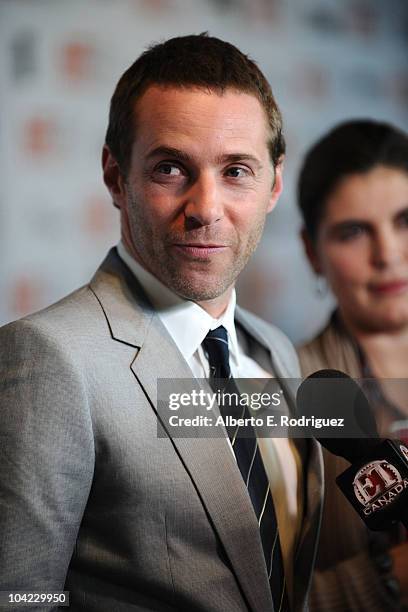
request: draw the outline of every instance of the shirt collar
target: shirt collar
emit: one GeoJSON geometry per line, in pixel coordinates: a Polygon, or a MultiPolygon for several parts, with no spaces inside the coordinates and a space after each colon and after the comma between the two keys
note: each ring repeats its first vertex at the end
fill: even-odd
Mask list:
{"type": "Polygon", "coordinates": [[[195,302],[183,299],[171,290],[147,270],[128,253],[121,240],[117,246],[118,254],[135,276],[142,286],[157,312],[160,318],[175,342],[185,359],[189,360],[198,349],[209,331],[223,325],[228,333],[230,357],[239,368],[239,355],[238,344],[234,320],[236,301],[235,289],[233,290],[226,310],[219,319],[214,318],[195,302]]]}

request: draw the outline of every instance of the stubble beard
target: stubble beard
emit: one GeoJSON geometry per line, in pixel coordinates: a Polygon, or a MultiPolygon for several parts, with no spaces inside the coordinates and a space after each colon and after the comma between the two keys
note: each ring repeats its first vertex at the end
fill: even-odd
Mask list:
{"type": "MultiPolygon", "coordinates": [[[[187,262],[181,269],[180,262],[166,248],[166,244],[171,244],[178,241],[172,234],[166,237],[166,242],[161,238],[156,238],[147,220],[142,218],[137,214],[138,204],[135,194],[129,193],[129,202],[128,206],[130,231],[134,250],[138,255],[138,260],[149,271],[171,290],[184,299],[196,302],[201,302],[213,300],[221,296],[233,285],[258,245],[264,228],[265,218],[260,218],[248,237],[244,248],[240,247],[239,241],[229,247],[235,250],[230,263],[226,265],[225,270],[214,271],[214,264],[210,265],[212,269],[207,272],[205,261],[199,262],[189,274],[187,262]]],[[[188,232],[188,236],[192,240],[198,236],[197,232],[188,232]]],[[[185,242],[186,234],[182,237],[185,242]]]]}

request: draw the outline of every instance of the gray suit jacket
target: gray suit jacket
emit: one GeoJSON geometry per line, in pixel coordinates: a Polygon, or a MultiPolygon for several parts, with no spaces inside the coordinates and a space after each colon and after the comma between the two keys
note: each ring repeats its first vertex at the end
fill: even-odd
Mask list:
{"type": "MultiPolygon", "coordinates": [[[[192,378],[191,371],[129,270],[113,249],[89,284],[44,311],[0,329],[0,590],[71,591],[71,609],[98,612],[146,611],[233,612],[270,612],[273,608],[257,522],[244,483],[225,439],[157,438],[157,378],[192,378]]],[[[306,474],[304,519],[296,560],[295,610],[304,610],[314,557],[321,506],[321,455],[314,444],[304,444],[302,450],[306,474]]],[[[237,323],[245,332],[250,352],[266,355],[278,377],[298,377],[297,360],[290,344],[280,332],[251,314],[237,309],[237,323]]]]}

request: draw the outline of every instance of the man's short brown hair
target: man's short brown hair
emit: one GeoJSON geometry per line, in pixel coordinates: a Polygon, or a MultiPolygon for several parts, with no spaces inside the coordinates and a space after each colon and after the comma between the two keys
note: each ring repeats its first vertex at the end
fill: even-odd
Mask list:
{"type": "Polygon", "coordinates": [[[268,146],[274,167],[285,152],[285,144],[282,132],[282,118],[268,82],[263,74],[254,62],[234,45],[203,33],[199,35],[192,35],[173,38],[149,48],[127,69],[120,79],[113,94],[110,107],[109,123],[106,136],[106,143],[118,163],[122,173],[126,176],[129,169],[135,126],[135,103],[152,84],[182,88],[197,87],[221,93],[228,88],[257,96],[265,111],[270,129],[268,146]]]}

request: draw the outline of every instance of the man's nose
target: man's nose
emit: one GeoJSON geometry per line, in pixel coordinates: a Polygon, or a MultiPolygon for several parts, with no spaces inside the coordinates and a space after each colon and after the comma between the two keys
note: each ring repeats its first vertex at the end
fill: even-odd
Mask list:
{"type": "Polygon", "coordinates": [[[185,195],[186,201],[185,200],[184,213],[187,224],[191,227],[207,226],[219,221],[223,216],[224,212],[221,200],[220,188],[217,184],[216,177],[209,173],[202,173],[194,182],[188,191],[185,195]]]}
{"type": "Polygon", "coordinates": [[[400,262],[403,255],[404,249],[407,250],[407,245],[402,243],[401,237],[391,229],[386,229],[377,233],[373,241],[372,248],[372,257],[374,265],[379,268],[385,268],[391,266],[400,262]]]}

